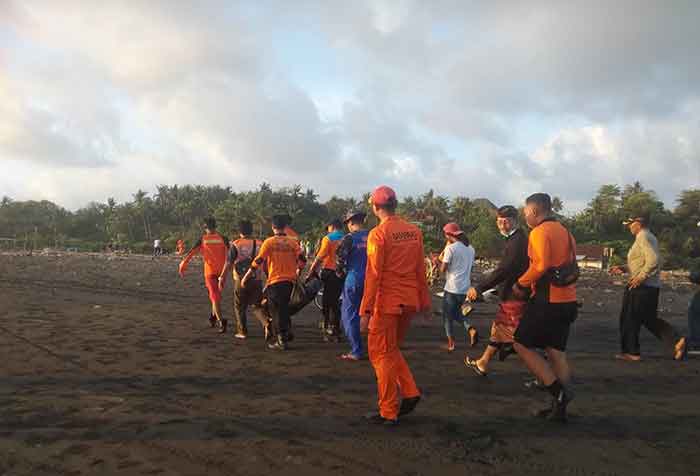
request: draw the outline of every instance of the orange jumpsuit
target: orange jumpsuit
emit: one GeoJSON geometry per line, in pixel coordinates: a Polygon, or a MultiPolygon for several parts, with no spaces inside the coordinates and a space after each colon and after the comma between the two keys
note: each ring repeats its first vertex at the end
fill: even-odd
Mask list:
{"type": "Polygon", "coordinates": [[[229,247],[229,239],[216,232],[203,235],[201,238],[182,260],[179,266],[179,270],[180,274],[184,274],[192,258],[197,254],[201,254],[204,262],[204,273],[205,283],[208,290],[210,301],[213,303],[221,301],[221,292],[218,287],[218,279],[225,265],[229,247]]]}
{"type": "Polygon", "coordinates": [[[378,403],[381,416],[388,419],[397,419],[399,409],[398,393],[400,388],[402,398],[416,397],[420,394],[410,370],[399,348],[407,332],[412,315],[417,311],[428,310],[432,304],[425,274],[423,239],[420,229],[396,216],[390,216],[369,233],[367,248],[368,258],[363,299],[360,307],[361,315],[370,315],[368,342],[368,355],[376,373],[378,388],[378,403]]]}

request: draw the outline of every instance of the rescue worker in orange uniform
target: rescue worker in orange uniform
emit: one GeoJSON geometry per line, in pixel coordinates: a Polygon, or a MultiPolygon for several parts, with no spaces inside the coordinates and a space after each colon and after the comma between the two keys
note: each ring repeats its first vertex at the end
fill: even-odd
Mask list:
{"type": "Polygon", "coordinates": [[[211,313],[209,319],[211,327],[219,327],[220,333],[226,333],[228,321],[221,318],[221,291],[218,283],[218,279],[226,263],[229,246],[229,239],[216,231],[216,220],[212,216],[203,221],[204,234],[201,238],[182,260],[179,266],[179,274],[182,279],[189,263],[196,254],[201,254],[204,262],[204,277],[211,304],[211,313]]]}
{"type": "Polygon", "coordinates": [[[176,245],[176,249],[178,256],[182,256],[185,252],[185,245],[184,240],[180,239],[178,239],[176,245]]]}
{"type": "Polygon", "coordinates": [[[370,206],[380,222],[369,234],[367,246],[367,265],[363,298],[360,306],[361,318],[361,329],[368,332],[368,355],[377,376],[379,412],[365,416],[370,422],[385,425],[397,425],[399,417],[412,412],[420,400],[420,394],[410,370],[399,348],[406,334],[412,317],[418,313],[430,312],[431,298],[425,275],[423,237],[419,228],[396,216],[397,201],[395,192],[387,186],[380,186],[370,196],[370,206]],[[403,400],[399,406],[399,391],[403,400]]]}
{"type": "Polygon", "coordinates": [[[298,241],[286,235],[285,230],[288,224],[288,217],[284,215],[275,215],[272,220],[272,228],[274,236],[265,240],[247,272],[241,280],[241,285],[245,287],[259,268],[266,265],[267,283],[263,293],[267,303],[267,308],[272,318],[272,324],[276,340],[268,342],[268,349],[282,351],[288,350],[288,343],[291,339],[290,330],[291,324],[289,306],[293,288],[300,271],[304,267],[306,260],[302,252],[298,241]]]}
{"type": "Polygon", "coordinates": [[[340,319],[341,315],[340,304],[340,298],[343,288],[343,279],[336,274],[336,251],[344,236],[342,222],[335,218],[327,226],[328,234],[323,237],[319,251],[308,272],[308,276],[313,276],[318,267],[322,265],[321,278],[323,285],[322,310],[323,322],[321,327],[323,340],[327,342],[331,340],[340,341],[340,319]]]}

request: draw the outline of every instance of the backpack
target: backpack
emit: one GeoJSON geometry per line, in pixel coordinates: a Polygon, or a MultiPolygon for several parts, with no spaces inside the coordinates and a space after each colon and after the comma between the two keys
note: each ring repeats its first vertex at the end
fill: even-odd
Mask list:
{"type": "Polygon", "coordinates": [[[253,239],[253,248],[250,257],[238,261],[234,264],[234,268],[237,275],[242,279],[251,267],[253,261],[256,255],[257,240],[253,239]]]}

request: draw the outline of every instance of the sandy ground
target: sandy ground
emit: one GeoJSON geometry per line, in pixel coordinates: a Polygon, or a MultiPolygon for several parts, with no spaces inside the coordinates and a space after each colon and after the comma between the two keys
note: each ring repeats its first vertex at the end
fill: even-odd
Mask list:
{"type": "MultiPolygon", "coordinates": [[[[119,257],[87,255],[33,256],[0,255],[0,475],[180,475],[327,474],[429,475],[437,474],[530,475],[700,474],[700,453],[696,442],[700,431],[700,359],[675,364],[657,341],[643,330],[643,363],[620,363],[611,358],[617,350],[617,315],[622,287],[607,277],[588,275],[579,286],[585,305],[570,338],[570,356],[575,375],[577,397],[570,407],[572,415],[569,425],[551,424],[529,416],[547,400],[542,393],[524,388],[527,373],[516,357],[493,365],[489,378],[478,378],[463,366],[464,343],[452,355],[438,349],[442,341],[439,316],[428,326],[413,326],[404,352],[426,397],[415,412],[394,429],[368,426],[360,416],[375,408],[374,374],[368,362],[350,363],[336,360],[345,345],[321,343],[315,325],[319,312],[311,306],[295,319],[296,342],[288,354],[265,351],[260,329],[251,323],[252,337],[246,342],[235,342],[231,334],[221,336],[207,327],[207,300],[198,266],[193,264],[185,281],[176,278],[176,258],[119,257]]],[[[691,289],[674,283],[662,291],[662,314],[685,332],[685,312],[691,289]]],[[[473,322],[485,336],[495,306],[479,304],[473,322]]],[[[231,314],[230,288],[224,303],[225,314],[231,314]]],[[[477,356],[483,348],[482,344],[468,351],[477,356]]]]}

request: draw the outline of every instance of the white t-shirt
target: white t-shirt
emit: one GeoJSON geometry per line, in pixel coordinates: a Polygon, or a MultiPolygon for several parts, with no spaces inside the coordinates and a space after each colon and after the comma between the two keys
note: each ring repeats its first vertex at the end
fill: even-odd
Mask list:
{"type": "Polygon", "coordinates": [[[161,241],[160,239],[156,239],[155,241],[154,239],[154,248],[160,248],[161,246],[161,241]]]}
{"type": "Polygon", "coordinates": [[[475,250],[471,245],[467,247],[462,242],[456,242],[446,246],[442,261],[447,264],[446,279],[444,290],[454,294],[466,294],[468,290],[471,286],[470,277],[475,257],[475,250]]]}

